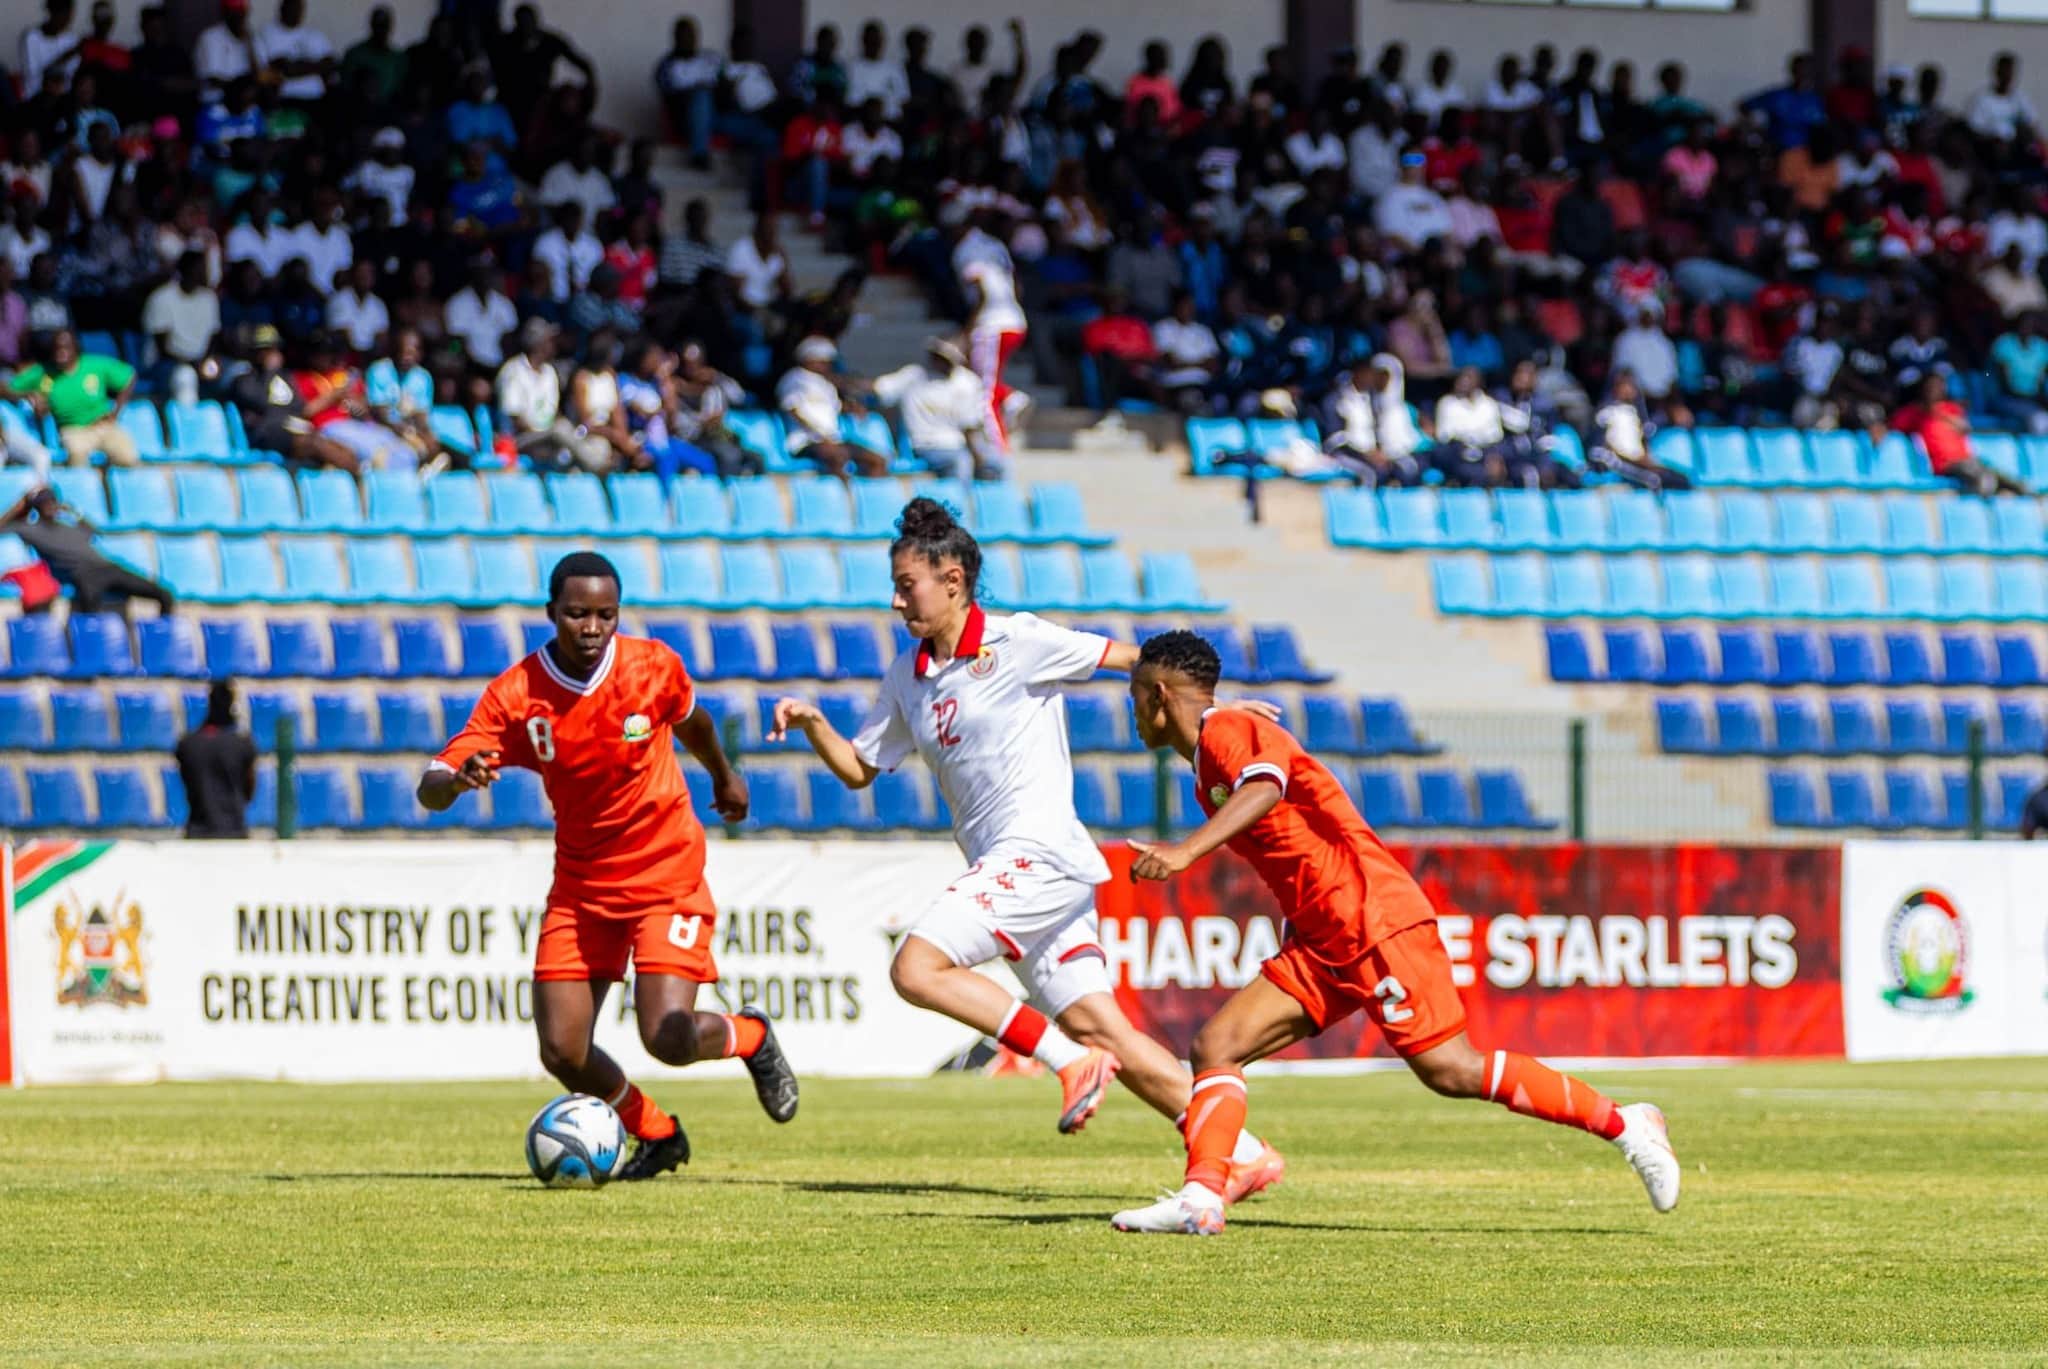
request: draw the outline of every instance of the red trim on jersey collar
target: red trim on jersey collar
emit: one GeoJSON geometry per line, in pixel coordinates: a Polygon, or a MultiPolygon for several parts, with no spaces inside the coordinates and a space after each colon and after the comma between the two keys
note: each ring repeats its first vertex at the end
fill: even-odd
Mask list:
{"type": "MultiPolygon", "coordinates": [[[[961,635],[957,643],[952,659],[971,659],[979,655],[982,648],[985,629],[985,614],[978,604],[970,604],[961,635]]],[[[914,663],[916,676],[921,679],[928,674],[933,660],[931,639],[921,639],[918,644],[914,663]]]]}

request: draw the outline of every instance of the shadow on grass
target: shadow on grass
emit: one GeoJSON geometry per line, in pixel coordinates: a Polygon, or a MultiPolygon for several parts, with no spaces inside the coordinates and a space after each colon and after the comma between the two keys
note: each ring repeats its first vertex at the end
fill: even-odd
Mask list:
{"type": "MultiPolygon", "coordinates": [[[[1634,1229],[1575,1226],[1447,1226],[1309,1222],[1233,1216],[1228,1220],[1231,1228],[1394,1235],[1432,1234],[1437,1235],[1633,1236],[1643,1234],[1634,1229]]],[[[968,1214],[910,1211],[898,1215],[915,1218],[1035,1225],[1088,1223],[1108,1225],[1109,1212],[1099,1210],[1090,1212],[1030,1213],[986,1213],[968,1214]]]]}
{"type": "Polygon", "coordinates": [[[266,1181],[281,1183],[335,1181],[421,1180],[451,1182],[471,1181],[520,1182],[523,1186],[532,1183],[530,1175],[522,1172],[465,1172],[455,1171],[433,1172],[362,1171],[358,1172],[313,1172],[298,1174],[266,1174],[258,1176],[266,1181]]]}
{"type": "Polygon", "coordinates": [[[694,1182],[717,1185],[778,1187],[797,1192],[820,1194],[845,1194],[898,1197],[911,1196],[961,1196],[997,1198],[1026,1203],[1039,1203],[1056,1200],[1116,1202],[1123,1196],[1114,1194],[1055,1192],[1029,1189],[1008,1189],[946,1183],[779,1180],[724,1177],[708,1177],[694,1182]]]}

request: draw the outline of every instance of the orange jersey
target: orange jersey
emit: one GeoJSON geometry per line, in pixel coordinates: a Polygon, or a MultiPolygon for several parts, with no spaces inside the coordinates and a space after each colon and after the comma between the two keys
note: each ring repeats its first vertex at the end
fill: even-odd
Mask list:
{"type": "Polygon", "coordinates": [[[1336,778],[1284,729],[1245,712],[1212,710],[1203,719],[1195,760],[1199,803],[1210,817],[1246,782],[1269,782],[1281,787],[1282,799],[1267,815],[1227,844],[1254,867],[1273,892],[1287,916],[1289,935],[1325,965],[1348,966],[1374,946],[1408,927],[1433,923],[1435,912],[1405,867],[1388,851],[1357,810],[1336,778]]]}
{"type": "Polygon", "coordinates": [[[641,916],[671,907],[701,907],[706,841],[674,753],[673,729],[695,711],[694,687],[679,657],[664,643],[619,634],[588,681],[575,681],[559,670],[544,647],[513,666],[488,685],[465,727],[434,761],[453,769],[478,752],[496,748],[503,764],[537,771],[557,817],[555,879],[549,905],[614,917],[641,916]]]}

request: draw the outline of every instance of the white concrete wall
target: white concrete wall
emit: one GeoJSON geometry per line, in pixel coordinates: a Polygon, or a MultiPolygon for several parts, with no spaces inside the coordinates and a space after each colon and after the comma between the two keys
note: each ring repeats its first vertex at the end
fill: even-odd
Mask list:
{"type": "Polygon", "coordinates": [[[1908,15],[1908,0],[1878,0],[1879,26],[1877,49],[1880,62],[1915,66],[1932,61],[1945,70],[1944,103],[1959,109],[1972,93],[1988,83],[1990,63],[1996,53],[2010,49],[2021,59],[2020,84],[2039,107],[2048,107],[2048,22],[1919,19],[1908,15]]]}
{"type": "Polygon", "coordinates": [[[1779,80],[1788,54],[1805,48],[1809,38],[1808,7],[1804,0],[1757,0],[1735,13],[1594,10],[1451,2],[1447,0],[1360,0],[1362,61],[1369,67],[1382,44],[1396,39],[1408,44],[1410,76],[1422,76],[1430,50],[1444,46],[1457,57],[1459,78],[1476,97],[1502,53],[1513,51],[1525,57],[1540,42],[1555,45],[1565,70],[1578,47],[1593,46],[1608,64],[1624,59],[1635,64],[1638,94],[1654,94],[1654,69],[1667,60],[1680,60],[1688,69],[1691,94],[1719,108],[1779,80]]]}

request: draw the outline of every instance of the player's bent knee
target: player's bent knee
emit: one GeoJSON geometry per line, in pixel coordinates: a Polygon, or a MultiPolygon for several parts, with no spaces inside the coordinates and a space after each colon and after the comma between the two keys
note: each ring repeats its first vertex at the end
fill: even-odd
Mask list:
{"type": "Polygon", "coordinates": [[[642,1043],[649,1054],[662,1063],[672,1066],[689,1065],[698,1059],[698,1039],[693,1012],[676,1012],[668,1015],[642,1032],[642,1043]]]}
{"type": "Polygon", "coordinates": [[[1234,1068],[1242,1066],[1249,1051],[1248,1046],[1238,1039],[1238,1034],[1213,1020],[1198,1031],[1190,1050],[1190,1065],[1195,1072],[1219,1068],[1234,1068]]]}
{"type": "Polygon", "coordinates": [[[1409,1061],[1411,1069],[1421,1083],[1440,1096],[1452,1098],[1475,1098],[1483,1095],[1485,1088],[1485,1059],[1475,1051],[1468,1051],[1461,1054],[1436,1058],[1416,1057],[1409,1061]]]}
{"type": "Polygon", "coordinates": [[[560,1041],[544,1035],[539,1038],[539,1056],[543,1069],[550,1075],[559,1079],[582,1072],[588,1062],[589,1042],[560,1041]]]}

